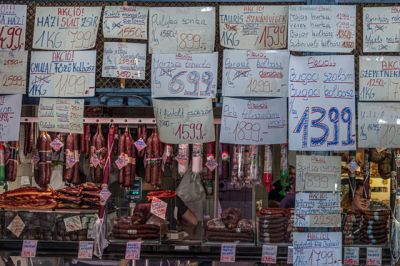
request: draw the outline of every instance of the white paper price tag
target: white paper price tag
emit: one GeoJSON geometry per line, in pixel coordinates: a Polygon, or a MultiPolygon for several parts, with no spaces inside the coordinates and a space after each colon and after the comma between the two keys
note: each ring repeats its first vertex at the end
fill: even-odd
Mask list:
{"type": "Polygon", "coordinates": [[[230,243],[226,243],[221,245],[221,249],[220,262],[235,262],[236,252],[236,244],[230,243]]]}
{"type": "Polygon", "coordinates": [[[382,264],[382,249],[380,248],[374,248],[371,247],[367,248],[367,258],[366,265],[377,266],[383,265],[382,264]]]}
{"type": "Polygon", "coordinates": [[[359,265],[359,247],[345,247],[344,250],[344,265],[359,265]]]}
{"type": "Polygon", "coordinates": [[[290,246],[288,247],[287,264],[293,264],[293,246],[290,246]]]}
{"type": "Polygon", "coordinates": [[[277,256],[277,246],[269,245],[263,245],[262,248],[262,255],[261,262],[264,263],[272,264],[276,264],[277,256]]]}
{"type": "Polygon", "coordinates": [[[79,245],[78,259],[92,259],[93,255],[93,251],[94,243],[93,241],[81,241],[80,240],[79,245]]]}
{"type": "Polygon", "coordinates": [[[16,215],[14,218],[7,227],[7,229],[11,231],[16,237],[19,237],[23,231],[25,227],[25,224],[19,215],[16,215]]]}
{"type": "Polygon", "coordinates": [[[21,253],[21,257],[28,257],[33,258],[31,257],[36,257],[37,246],[38,240],[23,240],[23,244],[21,253]]]}
{"type": "Polygon", "coordinates": [[[70,216],[72,217],[65,218],[64,221],[65,226],[66,230],[66,232],[70,232],[80,230],[82,229],[82,223],[80,217],[81,216],[70,216]]]}
{"type": "Polygon", "coordinates": [[[137,241],[129,241],[131,242],[127,242],[126,246],[125,257],[126,260],[138,260],[140,259],[141,247],[141,242],[137,241]]]}

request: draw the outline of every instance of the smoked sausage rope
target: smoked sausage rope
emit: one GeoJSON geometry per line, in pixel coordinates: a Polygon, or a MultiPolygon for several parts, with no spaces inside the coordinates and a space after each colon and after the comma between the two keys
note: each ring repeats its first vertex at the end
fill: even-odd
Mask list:
{"type": "Polygon", "coordinates": [[[177,159],[178,165],[178,173],[180,177],[184,177],[183,176],[186,172],[188,170],[189,160],[189,144],[179,144],[178,147],[178,154],[175,158],[176,161],[177,159]]]}
{"type": "Polygon", "coordinates": [[[161,186],[162,182],[162,169],[161,165],[162,161],[162,144],[159,137],[157,130],[158,129],[154,129],[152,135],[152,141],[153,149],[152,147],[153,155],[153,165],[151,173],[152,174],[151,179],[151,184],[158,187],[161,186]]]}
{"type": "Polygon", "coordinates": [[[8,143],[8,145],[9,155],[6,161],[5,168],[6,166],[6,180],[12,182],[14,182],[16,180],[17,174],[18,162],[17,158],[18,152],[18,142],[16,141],[12,141],[8,143]]]}
{"type": "Polygon", "coordinates": [[[105,162],[105,158],[107,153],[105,139],[102,132],[101,128],[101,124],[98,124],[96,133],[95,134],[92,139],[91,148],[90,171],[92,180],[98,183],[102,182],[103,178],[103,171],[105,162]]]}
{"type": "Polygon", "coordinates": [[[107,154],[104,169],[103,175],[103,179],[102,181],[103,185],[108,185],[109,181],[111,165],[112,154],[113,152],[115,140],[118,138],[117,129],[114,125],[110,125],[107,138],[107,154]]]}
{"type": "Polygon", "coordinates": [[[52,154],[52,150],[50,145],[51,139],[50,135],[46,132],[42,131],[39,135],[37,142],[37,148],[39,155],[38,167],[37,174],[35,177],[35,180],[38,185],[43,188],[46,188],[49,183],[50,183],[51,173],[52,154]]]}
{"type": "Polygon", "coordinates": [[[151,169],[153,166],[152,159],[153,161],[153,146],[152,142],[153,142],[152,136],[148,137],[150,138],[147,138],[146,148],[145,157],[145,180],[147,183],[151,183],[152,179],[151,178],[152,169],[151,169]]]}

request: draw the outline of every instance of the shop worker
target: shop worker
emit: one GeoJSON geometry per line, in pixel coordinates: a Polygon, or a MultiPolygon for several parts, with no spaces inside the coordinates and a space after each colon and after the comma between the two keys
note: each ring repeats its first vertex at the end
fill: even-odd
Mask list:
{"type": "Polygon", "coordinates": [[[296,173],[295,171],[295,167],[291,165],[289,165],[288,171],[288,175],[284,174],[286,173],[281,173],[280,177],[281,178],[274,183],[273,184],[273,190],[269,193],[268,198],[268,206],[274,208],[278,208],[280,204],[280,203],[285,197],[290,188],[290,183],[294,184],[295,180],[296,173]]]}

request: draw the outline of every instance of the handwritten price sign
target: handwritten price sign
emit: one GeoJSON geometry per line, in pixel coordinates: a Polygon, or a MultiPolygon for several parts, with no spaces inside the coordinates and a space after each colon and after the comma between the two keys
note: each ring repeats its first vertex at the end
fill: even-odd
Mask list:
{"type": "Polygon", "coordinates": [[[132,79],[145,80],[146,50],[146,44],[132,43],[105,42],[104,45],[103,61],[102,72],[102,77],[111,77],[127,79],[132,79]]]}
{"type": "MultiPolygon", "coordinates": [[[[39,130],[54,132],[72,133],[81,134],[83,133],[83,121],[84,99],[70,99],[48,98],[41,98],[40,100],[38,113],[39,123],[39,130]],[[57,115],[59,111],[63,111],[64,116],[59,116],[57,115]]],[[[70,156],[72,165],[75,163],[75,158],[70,156]]]]}
{"type": "Polygon", "coordinates": [[[344,265],[359,265],[359,247],[345,247],[344,250],[344,265]]]}
{"type": "Polygon", "coordinates": [[[337,52],[350,53],[355,47],[356,6],[334,6],[322,5],[302,6],[289,6],[289,26],[288,35],[289,41],[288,46],[289,50],[295,51],[316,52],[337,52]]]}
{"type": "Polygon", "coordinates": [[[342,266],[342,232],[313,232],[307,233],[293,232],[293,265],[325,265],[342,266]]]}
{"type": "Polygon", "coordinates": [[[211,142],[215,140],[214,120],[213,115],[212,104],[210,99],[186,100],[163,100],[153,99],[153,106],[161,141],[165,143],[175,144],[184,143],[189,144],[211,142]]]}
{"type": "Polygon", "coordinates": [[[220,262],[228,262],[232,263],[235,262],[236,256],[236,244],[232,244],[224,243],[226,244],[222,244],[221,247],[220,262]]]}
{"type": "Polygon", "coordinates": [[[277,258],[277,246],[269,245],[263,245],[262,248],[262,255],[261,262],[263,263],[272,264],[276,264],[277,258]]]}
{"type": "Polygon", "coordinates": [[[265,97],[287,97],[288,86],[289,58],[289,51],[246,50],[238,50],[224,49],[223,77],[222,90],[223,96],[265,97]]]}
{"type": "Polygon", "coordinates": [[[141,247],[141,242],[137,241],[128,241],[126,245],[125,259],[128,260],[138,260],[140,259],[141,247]]]}
{"type": "Polygon", "coordinates": [[[117,38],[132,39],[136,39],[147,40],[147,31],[148,9],[147,7],[123,6],[106,6],[104,10],[103,19],[103,34],[105,38],[117,38]]]}
{"type": "Polygon", "coordinates": [[[220,6],[219,18],[220,24],[220,41],[222,46],[230,48],[243,49],[254,49],[258,50],[263,49],[278,49],[285,48],[287,43],[287,32],[288,10],[288,6],[282,6],[245,5],[241,6],[220,6]]]}
{"type": "Polygon", "coordinates": [[[218,53],[198,54],[179,53],[177,54],[153,54],[152,59],[152,73],[151,77],[152,91],[152,97],[174,97],[197,98],[215,98],[217,90],[217,79],[218,53]]]}
{"type": "Polygon", "coordinates": [[[359,80],[359,97],[360,101],[400,101],[400,56],[360,56],[359,80]]]}
{"type": "Polygon", "coordinates": [[[166,219],[166,213],[168,204],[165,202],[155,197],[154,196],[151,203],[151,207],[150,212],[156,216],[164,220],[166,219]]]}
{"type": "Polygon", "coordinates": [[[173,53],[180,52],[203,53],[211,52],[214,50],[215,36],[215,7],[160,7],[158,8],[150,8],[149,15],[149,53],[173,53]]]}
{"type": "Polygon", "coordinates": [[[21,257],[25,257],[29,258],[36,257],[37,245],[38,241],[36,240],[23,240],[22,250],[21,253],[21,257]]]}
{"type": "Polygon", "coordinates": [[[390,6],[386,7],[379,7],[363,8],[363,52],[396,52],[400,51],[399,41],[400,37],[400,34],[398,26],[398,22],[400,19],[400,10],[398,6],[390,6]]]}
{"type": "Polygon", "coordinates": [[[93,255],[93,251],[94,243],[93,241],[79,241],[79,246],[78,259],[92,259],[93,255]]]}
{"type": "Polygon", "coordinates": [[[292,56],[290,60],[289,85],[289,150],[310,150],[314,151],[323,150],[354,150],[356,146],[355,116],[354,112],[355,108],[354,77],[354,56],[303,56],[305,57],[292,56]]]}
{"type": "Polygon", "coordinates": [[[367,247],[367,258],[366,265],[377,266],[383,265],[382,264],[382,249],[380,248],[367,247]]]}
{"type": "Polygon", "coordinates": [[[34,24],[33,48],[47,50],[81,50],[94,48],[97,37],[97,33],[101,15],[102,7],[88,7],[73,6],[69,7],[37,7],[34,24]]]}
{"type": "Polygon", "coordinates": [[[57,51],[53,52],[45,51],[36,51],[31,54],[30,74],[29,87],[28,91],[30,97],[87,97],[94,96],[95,88],[96,55],[96,51],[57,51]]]}
{"type": "Polygon", "coordinates": [[[400,103],[363,103],[359,102],[358,107],[358,145],[362,148],[379,148],[383,147],[390,148],[396,148],[400,147],[400,140],[399,136],[400,132],[400,126],[398,122],[400,118],[400,103]]]}
{"type": "Polygon", "coordinates": [[[341,156],[318,156],[314,155],[310,156],[296,155],[296,191],[340,191],[340,187],[341,183],[340,181],[341,175],[341,156]]]}
{"type": "Polygon", "coordinates": [[[17,94],[15,95],[0,95],[0,141],[18,141],[19,137],[20,121],[21,110],[22,100],[22,94],[17,94]]]}
{"type": "Polygon", "coordinates": [[[222,143],[254,145],[287,143],[287,109],[284,107],[287,105],[286,98],[282,98],[267,100],[247,100],[234,98],[224,97],[222,115],[221,131],[220,136],[222,143]]]}
{"type": "Polygon", "coordinates": [[[25,5],[16,5],[0,4],[0,50],[17,51],[25,49],[26,20],[27,6],[25,5]]]}

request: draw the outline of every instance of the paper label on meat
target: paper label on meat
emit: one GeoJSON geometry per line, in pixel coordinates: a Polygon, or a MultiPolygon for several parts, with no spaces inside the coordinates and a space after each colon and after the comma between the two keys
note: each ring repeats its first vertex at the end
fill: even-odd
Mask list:
{"type": "Polygon", "coordinates": [[[167,205],[169,205],[165,202],[156,197],[153,197],[151,204],[151,208],[150,212],[156,216],[164,220],[166,219],[166,213],[167,205]]]}
{"type": "Polygon", "coordinates": [[[71,169],[73,167],[76,162],[75,160],[75,156],[73,152],[67,149],[65,153],[66,153],[66,167],[67,169],[71,169]]]}
{"type": "Polygon", "coordinates": [[[66,230],[66,232],[70,232],[80,230],[82,230],[82,223],[80,217],[81,216],[70,216],[72,217],[65,218],[64,221],[65,226],[66,230]]]}
{"type": "Polygon", "coordinates": [[[115,163],[117,166],[120,171],[123,167],[124,167],[128,165],[129,161],[129,158],[127,154],[123,154],[123,155],[118,156],[118,158],[115,162],[115,163]]]}
{"type": "Polygon", "coordinates": [[[217,168],[218,164],[214,158],[213,159],[207,160],[206,164],[205,164],[208,169],[212,172],[213,171],[217,168]]]}
{"type": "Polygon", "coordinates": [[[93,166],[94,167],[96,168],[100,163],[100,161],[97,155],[95,154],[93,154],[90,159],[90,162],[93,166]]]}
{"type": "Polygon", "coordinates": [[[55,151],[59,151],[64,145],[60,140],[59,138],[55,138],[50,144],[50,145],[53,149],[55,151]]]}
{"type": "Polygon", "coordinates": [[[134,143],[134,144],[136,148],[139,152],[145,148],[147,147],[145,146],[147,146],[142,138],[140,138],[135,142],[134,143]]]}
{"type": "Polygon", "coordinates": [[[100,202],[104,202],[104,203],[108,200],[112,193],[106,188],[104,188],[100,191],[99,195],[100,199],[100,202]]]}
{"type": "Polygon", "coordinates": [[[10,223],[7,228],[9,230],[18,238],[20,238],[19,237],[23,231],[25,227],[25,224],[19,215],[17,214],[14,218],[10,223]]]}

